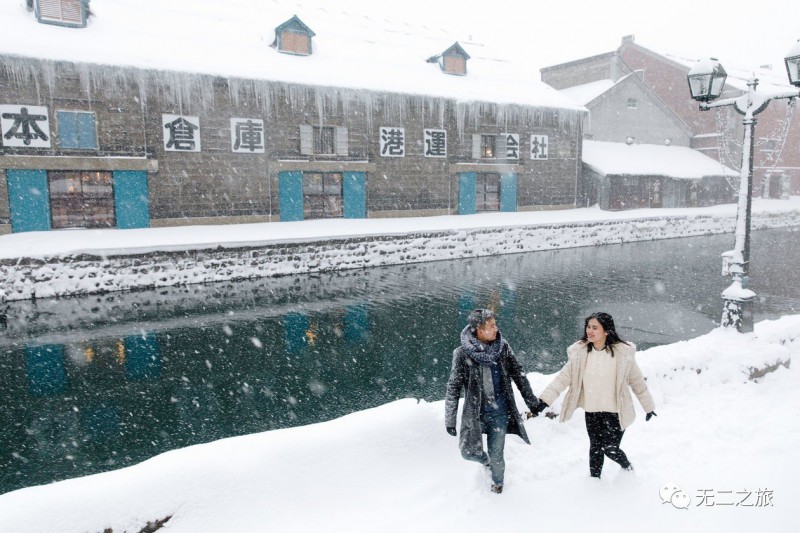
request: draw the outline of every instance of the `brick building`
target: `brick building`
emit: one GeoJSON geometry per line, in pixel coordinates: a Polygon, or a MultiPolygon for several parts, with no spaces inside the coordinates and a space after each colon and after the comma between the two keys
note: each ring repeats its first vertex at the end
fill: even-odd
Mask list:
{"type": "Polygon", "coordinates": [[[288,17],[276,6],[203,12],[205,3],[192,13],[160,12],[145,25],[135,25],[137,2],[93,3],[91,15],[84,1],[51,0],[46,4],[69,4],[65,20],[46,20],[35,1],[30,12],[0,7],[0,13],[19,33],[42,43],[64,43],[60,50],[20,44],[13,34],[0,49],[0,233],[86,227],[129,228],[170,225],[303,220],[308,218],[410,216],[575,207],[580,169],[583,107],[534,79],[518,65],[499,60],[485,46],[418,29],[397,32],[384,21],[309,6],[308,12],[288,17]],[[205,27],[203,33],[177,30],[187,20],[205,27]]]}
{"type": "MultiPolygon", "coordinates": [[[[737,168],[741,167],[741,141],[743,134],[741,118],[730,106],[702,113],[688,91],[687,73],[696,61],[654,51],[635,42],[633,36],[626,36],[615,51],[541,69],[542,81],[579,99],[590,111],[586,133],[594,140],[613,142],[629,142],[688,146],[716,159],[726,166],[737,168]]],[[[757,118],[754,175],[755,194],[774,197],[790,194],[800,194],[800,122],[792,113],[788,100],[774,100],[757,118]]],[[[754,71],[750,69],[739,69],[724,61],[728,76],[723,97],[735,97],[747,91],[746,83],[754,71]]],[[[758,91],[784,91],[791,88],[782,68],[777,72],[761,67],[754,72],[760,81],[758,91]]]]}

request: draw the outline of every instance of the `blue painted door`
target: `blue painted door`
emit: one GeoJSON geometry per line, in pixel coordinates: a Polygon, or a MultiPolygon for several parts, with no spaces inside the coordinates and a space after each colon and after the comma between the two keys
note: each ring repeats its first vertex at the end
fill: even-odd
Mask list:
{"type": "Polygon", "coordinates": [[[510,174],[501,174],[500,185],[500,211],[507,212],[513,212],[517,210],[517,175],[512,173],[510,174]]]}
{"type": "Polygon", "coordinates": [[[304,219],[303,210],[303,185],[302,181],[303,173],[300,171],[284,171],[279,173],[279,194],[280,216],[280,221],[299,221],[304,219]]]}
{"type": "Polygon", "coordinates": [[[462,172],[459,177],[459,195],[458,210],[459,214],[472,214],[476,213],[476,190],[477,174],[474,172],[462,172]]]}
{"type": "Polygon", "coordinates": [[[49,194],[49,189],[47,179],[47,170],[6,170],[7,179],[12,232],[47,231],[51,229],[49,194]]]}
{"type": "Polygon", "coordinates": [[[121,229],[142,228],[149,227],[149,208],[148,177],[146,171],[115,171],[113,175],[115,204],[117,227],[121,229]]]}
{"type": "Polygon", "coordinates": [[[366,218],[366,174],[363,172],[344,172],[343,194],[344,210],[344,218],[366,218]]]}

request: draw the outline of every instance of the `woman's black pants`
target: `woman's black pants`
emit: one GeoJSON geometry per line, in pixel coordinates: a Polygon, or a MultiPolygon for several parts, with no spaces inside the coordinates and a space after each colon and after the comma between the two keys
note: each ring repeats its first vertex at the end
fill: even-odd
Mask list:
{"type": "Polygon", "coordinates": [[[585,418],[587,431],[590,442],[590,473],[592,477],[600,477],[603,466],[605,456],[619,464],[623,468],[629,468],[631,464],[624,453],[619,447],[624,432],[621,428],[618,414],[609,412],[585,412],[585,418]]]}

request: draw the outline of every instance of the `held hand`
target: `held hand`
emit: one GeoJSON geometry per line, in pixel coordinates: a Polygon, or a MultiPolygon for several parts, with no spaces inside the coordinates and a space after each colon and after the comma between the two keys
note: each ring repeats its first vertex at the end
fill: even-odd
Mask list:
{"type": "Polygon", "coordinates": [[[447,427],[446,429],[448,434],[452,435],[450,436],[455,436],[457,435],[456,428],[454,427],[447,427]]]}
{"type": "Polygon", "coordinates": [[[658,415],[654,412],[656,411],[652,411],[646,414],[646,421],[649,421],[653,416],[657,416],[658,415]]]}
{"type": "Polygon", "coordinates": [[[532,411],[526,412],[527,419],[529,419],[537,416],[549,406],[544,402],[540,400],[536,406],[532,411]]]}

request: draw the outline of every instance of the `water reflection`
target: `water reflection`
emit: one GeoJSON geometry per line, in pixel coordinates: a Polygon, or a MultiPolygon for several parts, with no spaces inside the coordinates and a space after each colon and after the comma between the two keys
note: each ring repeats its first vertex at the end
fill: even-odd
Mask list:
{"type": "MultiPolygon", "coordinates": [[[[126,466],[167,450],[224,437],[321,421],[404,397],[442,399],[452,351],[468,312],[479,305],[497,309],[501,328],[527,370],[554,371],[563,363],[565,347],[579,335],[583,317],[598,308],[612,313],[623,335],[643,347],[683,340],[710,331],[719,319],[724,281],[719,275],[719,252],[731,243],[728,235],[432,263],[406,266],[73,298],[9,303],[5,329],[0,329],[0,424],[0,491],[126,466]]],[[[800,259],[796,231],[778,230],[755,234],[752,271],[760,298],[755,320],[799,312],[800,290],[792,269],[800,259]]]]}

